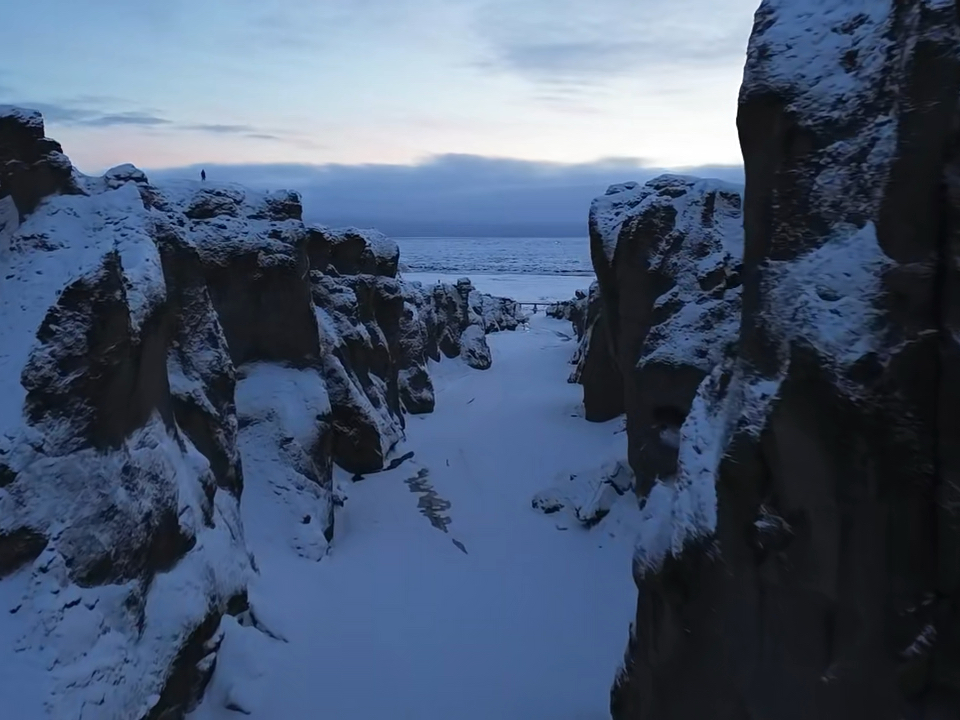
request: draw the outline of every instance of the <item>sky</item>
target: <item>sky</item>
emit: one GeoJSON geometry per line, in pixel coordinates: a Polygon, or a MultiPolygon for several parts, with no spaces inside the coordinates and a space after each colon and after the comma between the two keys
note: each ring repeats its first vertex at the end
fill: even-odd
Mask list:
{"type": "Polygon", "coordinates": [[[356,165],[379,178],[401,166],[431,173],[449,168],[516,171],[524,162],[529,175],[569,172],[574,183],[588,166],[601,174],[610,169],[738,166],[741,161],[735,126],[736,101],[756,0],[162,0],[32,0],[5,7],[0,25],[0,103],[30,106],[44,112],[48,130],[82,171],[94,174],[126,161],[145,169],[168,170],[198,165],[233,166],[222,173],[232,178],[260,167],[265,178],[325,169],[341,174],[356,165]]]}

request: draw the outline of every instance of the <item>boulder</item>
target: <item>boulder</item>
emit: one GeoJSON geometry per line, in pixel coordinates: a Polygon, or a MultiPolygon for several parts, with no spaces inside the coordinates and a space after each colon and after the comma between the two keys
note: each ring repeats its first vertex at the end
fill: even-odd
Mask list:
{"type": "Polygon", "coordinates": [[[396,277],[399,263],[399,249],[396,242],[375,230],[363,230],[355,228],[335,229],[314,226],[310,228],[309,250],[311,267],[323,271],[330,265],[339,273],[347,275],[366,274],[396,277]]]}
{"type": "Polygon", "coordinates": [[[21,217],[33,211],[43,198],[58,193],[74,193],[80,192],[73,180],[73,168],[58,142],[45,136],[43,119],[38,111],[0,105],[0,197],[7,195],[13,198],[21,217]]]}
{"type": "Polygon", "coordinates": [[[322,367],[332,405],[334,434],[333,449],[336,462],[352,473],[366,474],[382,469],[387,455],[403,436],[403,421],[400,408],[398,365],[390,346],[399,343],[399,317],[403,301],[395,280],[373,276],[333,277],[313,272],[313,292],[324,351],[322,367]],[[377,306],[382,317],[392,316],[386,324],[394,338],[391,344],[376,321],[377,306]]]}
{"type": "Polygon", "coordinates": [[[582,385],[583,391],[584,418],[591,422],[605,422],[624,414],[624,398],[623,377],[611,350],[611,344],[598,283],[593,282],[588,295],[571,304],[566,312],[573,325],[579,341],[572,363],[576,366],[568,381],[582,385]]]}
{"type": "Polygon", "coordinates": [[[676,473],[677,434],[690,408],[697,387],[729,351],[735,341],[739,324],[741,259],[743,239],[740,188],[722,182],[665,174],[641,186],[634,183],[613,186],[592,204],[589,222],[593,259],[597,272],[600,305],[588,304],[588,316],[593,315],[587,350],[581,354],[580,382],[584,385],[584,401],[591,418],[607,420],[620,409],[619,396],[626,413],[630,460],[641,495],[647,493],[657,478],[668,478],[676,473]]]}
{"type": "Polygon", "coordinates": [[[650,489],[634,567],[640,598],[625,665],[613,689],[611,710],[616,719],[768,717],[838,719],[952,718],[960,715],[958,588],[960,557],[958,414],[957,279],[957,102],[960,91],[960,24],[953,4],[911,0],[895,3],[822,2],[814,14],[803,0],[765,0],[756,15],[740,97],[738,127],[745,164],[742,318],[734,352],[702,382],[678,434],[677,475],[650,489]]]}
{"type": "Polygon", "coordinates": [[[462,332],[460,340],[461,356],[467,365],[475,369],[488,369],[492,363],[490,351],[486,341],[486,337],[481,326],[477,325],[470,325],[462,332]]]}

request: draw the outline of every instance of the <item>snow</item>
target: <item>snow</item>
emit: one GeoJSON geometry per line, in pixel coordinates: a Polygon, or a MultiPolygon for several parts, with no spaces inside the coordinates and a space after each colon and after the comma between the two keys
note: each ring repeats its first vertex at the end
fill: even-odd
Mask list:
{"type": "Polygon", "coordinates": [[[597,198],[593,201],[590,211],[591,224],[598,233],[605,256],[608,262],[612,263],[618,240],[620,231],[628,213],[653,192],[645,186],[641,186],[635,182],[629,182],[610,186],[603,196],[597,198]]]}
{"type": "Polygon", "coordinates": [[[0,119],[10,118],[22,124],[42,131],[43,127],[43,119],[40,111],[9,105],[0,105],[0,119]]]}
{"type": "Polygon", "coordinates": [[[46,200],[42,209],[31,214],[10,238],[10,251],[0,255],[0,336],[5,340],[0,347],[0,394],[4,399],[0,413],[0,433],[12,432],[20,423],[25,391],[20,382],[21,372],[36,344],[35,335],[48,309],[56,304],[60,291],[75,280],[100,270],[104,256],[115,250],[119,253],[125,276],[128,301],[135,328],[166,294],[158,252],[149,234],[150,220],[135,186],[129,184],[91,197],[72,195],[56,196],[46,200]]]}
{"type": "Polygon", "coordinates": [[[481,374],[458,360],[445,360],[429,368],[438,392],[436,413],[408,418],[407,440],[394,455],[415,454],[397,467],[354,483],[337,470],[348,499],[338,512],[333,546],[319,563],[305,558],[289,547],[275,518],[283,501],[268,490],[268,472],[248,472],[242,504],[247,537],[261,573],[249,586],[255,624],[224,621],[225,636],[213,681],[193,720],[235,720],[237,709],[252,718],[415,718],[419,720],[530,720],[597,720],[608,717],[609,686],[622,656],[624,634],[635,611],[636,591],[629,571],[638,516],[634,496],[627,492],[600,523],[589,529],[556,514],[547,516],[531,507],[533,496],[586,462],[613,463],[625,456],[626,440],[619,421],[594,425],[583,421],[578,388],[565,382],[572,345],[566,322],[535,315],[529,328],[489,336],[494,366],[481,374]],[[450,519],[445,533],[423,516],[430,513],[450,519]]]}
{"type": "MultiPolygon", "coordinates": [[[[591,229],[598,237],[607,261],[612,264],[623,225],[646,211],[653,205],[664,204],[675,207],[678,213],[677,228],[686,224],[681,218],[691,205],[702,207],[701,201],[706,193],[713,191],[739,196],[742,192],[742,186],[714,179],[703,179],[691,176],[672,174],[663,174],[642,185],[632,182],[610,186],[604,195],[595,199],[591,205],[589,218],[591,229]]],[[[738,239],[742,246],[742,231],[735,226],[736,219],[732,214],[727,220],[734,225],[722,228],[718,236],[729,244],[729,251],[738,255],[743,252],[735,246],[738,239]]]]}
{"type": "Polygon", "coordinates": [[[341,235],[356,235],[364,238],[374,257],[380,262],[389,262],[397,258],[399,254],[399,248],[397,242],[378,231],[373,229],[361,229],[354,227],[347,227],[345,228],[338,228],[332,232],[341,235]]]}
{"type": "Polygon", "coordinates": [[[891,3],[871,0],[764,0],[757,12],[755,30],[749,42],[740,100],[754,92],[778,92],[790,99],[790,109],[811,119],[837,121],[861,111],[864,93],[879,86],[893,38],[890,26],[894,15],[891,3]],[[854,53],[857,60],[851,65],[843,60],[854,53]]]}
{"type": "MultiPolygon", "coordinates": [[[[123,452],[105,455],[89,449],[61,458],[42,458],[25,470],[39,477],[19,484],[18,496],[8,495],[0,507],[0,518],[10,512],[13,503],[36,515],[37,523],[62,518],[62,528],[50,527],[54,540],[35,562],[0,584],[0,666],[6,668],[0,685],[6,708],[16,708],[11,717],[35,720],[46,717],[88,720],[127,720],[150,709],[141,705],[144,698],[156,698],[181,642],[210,611],[211,600],[221,602],[241,589],[249,572],[236,500],[219,490],[210,509],[196,478],[210,471],[206,459],[187,442],[185,451],[169,433],[158,415],[127,440],[123,452]],[[71,583],[61,551],[89,536],[89,513],[111,501],[119,514],[136,513],[139,505],[158,507],[152,498],[128,495],[115,481],[122,465],[129,464],[172,480],[170,486],[153,488],[156,493],[172,492],[178,502],[181,527],[196,539],[195,545],[170,571],[156,574],[148,587],[135,581],[84,588],[71,583]],[[47,712],[38,710],[42,700],[47,712]]],[[[116,540],[105,523],[100,541],[108,545],[116,540]]]]}
{"type": "MultiPolygon", "coordinates": [[[[477,291],[497,297],[506,297],[521,302],[535,303],[560,301],[572,298],[577,290],[587,290],[593,280],[593,276],[577,275],[500,274],[496,275],[470,273],[469,279],[477,291]]],[[[456,284],[463,274],[423,272],[402,272],[403,281],[422,283],[427,288],[438,283],[456,284]]]]}
{"type": "Polygon", "coordinates": [[[313,464],[312,452],[321,434],[329,429],[330,403],[324,381],[318,371],[311,369],[295,369],[267,363],[256,363],[242,368],[236,390],[236,401],[240,427],[239,442],[245,481],[243,500],[244,525],[254,542],[263,539],[256,533],[265,533],[276,542],[282,536],[295,552],[308,559],[319,560],[327,551],[328,545],[325,533],[328,529],[334,501],[332,488],[321,486],[318,481],[323,472],[313,464]]]}
{"type": "Polygon", "coordinates": [[[848,367],[868,353],[879,348],[876,329],[881,318],[878,300],[883,292],[882,272],[892,264],[878,245],[874,223],[869,222],[860,228],[838,226],[833,228],[833,236],[819,247],[798,258],[788,261],[771,261],[764,277],[765,313],[776,329],[776,335],[786,342],[802,340],[814,347],[822,358],[838,372],[848,367]]]}

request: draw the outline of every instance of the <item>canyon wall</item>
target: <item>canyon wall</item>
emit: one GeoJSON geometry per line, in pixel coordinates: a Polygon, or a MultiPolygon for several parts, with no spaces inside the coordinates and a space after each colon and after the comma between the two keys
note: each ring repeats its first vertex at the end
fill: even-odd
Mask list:
{"type": "Polygon", "coordinates": [[[624,665],[612,689],[611,712],[617,720],[954,719],[960,715],[960,639],[958,639],[959,516],[958,504],[957,92],[960,91],[960,25],[955,4],[930,0],[864,2],[765,0],[754,18],[737,119],[747,178],[741,204],[736,193],[674,182],[612,188],[593,210],[594,260],[607,319],[608,343],[623,377],[632,462],[644,516],[633,567],[639,598],[624,665]],[[694,210],[720,232],[713,245],[692,221],[680,221],[694,210]],[[727,260],[696,247],[728,247],[727,260]],[[678,197],[644,209],[654,194],[678,197]]]}
{"type": "Polygon", "coordinates": [[[183,717],[197,702],[214,669],[225,612],[253,623],[245,589],[257,566],[245,543],[241,507],[245,487],[261,483],[292,498],[278,528],[304,556],[320,559],[329,549],[342,496],[336,485],[334,465],[356,475],[381,470],[404,433],[404,412],[431,412],[435,403],[427,362],[457,355],[477,369],[491,366],[486,332],[515,328],[525,319],[514,302],[477,293],[468,280],[426,289],[398,278],[398,245],[375,231],[307,227],[296,192],[257,193],[235,185],[183,182],[155,185],[132,164],[114,168],[99,178],[77,173],[34,111],[0,107],[0,482],[0,664],[11,669],[1,684],[5,713],[17,717],[167,720],[183,717]]]}

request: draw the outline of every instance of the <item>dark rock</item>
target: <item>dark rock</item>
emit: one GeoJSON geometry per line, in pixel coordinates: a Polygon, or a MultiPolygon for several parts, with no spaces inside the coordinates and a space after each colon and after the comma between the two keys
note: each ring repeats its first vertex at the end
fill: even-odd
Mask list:
{"type": "Polygon", "coordinates": [[[73,193],[80,192],[73,180],[73,169],[68,159],[63,155],[61,145],[45,137],[43,120],[39,112],[0,105],[0,185],[13,199],[21,216],[31,213],[43,198],[56,193],[73,193]]]}
{"type": "MultiPolygon", "coordinates": [[[[224,636],[219,630],[221,612],[213,612],[199,624],[183,645],[172,665],[171,670],[164,688],[152,710],[145,715],[143,720],[180,720],[197,707],[204,691],[212,678],[216,665],[217,652],[224,636]]],[[[235,603],[232,598],[227,605],[235,603]]]]}
{"type": "Polygon", "coordinates": [[[340,274],[347,275],[366,274],[396,277],[399,260],[399,249],[396,243],[377,231],[373,230],[361,230],[356,228],[330,229],[319,227],[312,227],[309,231],[309,239],[308,248],[311,267],[320,269],[332,265],[340,274]]]}
{"type": "MultiPolygon", "coordinates": [[[[178,668],[194,642],[214,631],[230,597],[241,591],[250,565],[239,526],[239,478],[229,434],[233,386],[211,368],[218,347],[205,333],[218,326],[209,303],[194,250],[144,204],[145,177],[129,165],[98,179],[69,174],[78,184],[37,205],[6,236],[4,291],[24,301],[5,304],[5,356],[11,360],[2,391],[11,412],[0,414],[0,573],[29,572],[29,589],[17,615],[24,648],[44,646],[51,662],[49,705],[51,716],[67,716],[78,707],[97,705],[104,716],[140,718],[155,697],[154,715],[176,717],[198,700],[198,684],[181,693],[178,668]],[[195,385],[197,404],[213,406],[203,430],[222,444],[198,451],[190,438],[203,445],[200,433],[181,429],[168,370],[175,357],[195,385]],[[78,656],[76,632],[93,639],[109,634],[110,653],[98,645],[78,656]],[[155,611],[177,601],[177,614],[155,611]],[[215,476],[217,453],[225,459],[215,476]]],[[[40,164],[53,150],[48,142],[37,143],[40,164]]],[[[35,128],[34,139],[42,137],[42,123],[35,128]]]]}
{"type": "Polygon", "coordinates": [[[390,278],[370,276],[343,276],[336,278],[313,274],[313,296],[317,306],[323,345],[327,353],[323,360],[323,368],[331,401],[334,433],[333,448],[337,463],[352,473],[370,473],[382,468],[386,454],[402,436],[403,422],[401,414],[397,357],[403,301],[397,282],[390,278]],[[378,314],[384,323],[383,328],[377,321],[378,314]],[[385,336],[384,328],[390,332],[390,340],[385,336]]]}
{"type": "Polygon", "coordinates": [[[461,356],[469,367],[482,370],[490,368],[492,362],[491,353],[486,341],[486,337],[481,325],[471,325],[464,330],[460,338],[461,356]]]}
{"type": "Polygon", "coordinates": [[[569,381],[579,383],[583,388],[584,418],[591,422],[606,422],[624,413],[624,398],[623,377],[611,351],[611,340],[598,283],[593,283],[589,295],[571,306],[570,318],[578,335],[579,343],[574,359],[575,368],[569,381]]]}
{"type": "Polygon", "coordinates": [[[175,419],[178,426],[210,463],[218,485],[239,497],[242,487],[242,470],[237,442],[238,428],[234,401],[235,373],[225,336],[207,289],[203,266],[195,247],[186,241],[173,225],[158,225],[156,240],[161,259],[174,325],[171,329],[173,340],[167,359],[167,369],[175,419]]]}
{"type": "Polygon", "coordinates": [[[303,212],[302,201],[298,192],[282,190],[267,194],[264,198],[262,207],[249,214],[249,218],[257,220],[283,221],[288,220],[301,221],[303,212]]]}
{"type": "Polygon", "coordinates": [[[236,217],[240,215],[240,208],[244,198],[243,192],[225,188],[216,188],[214,189],[202,189],[197,191],[183,212],[186,217],[192,220],[207,220],[223,216],[236,217]]]}
{"type": "Polygon", "coordinates": [[[169,426],[174,423],[166,371],[166,352],[169,341],[171,317],[168,307],[160,302],[147,317],[140,333],[132,325],[120,255],[116,250],[104,255],[99,269],[66,287],[37,330],[38,343],[22,373],[21,382],[27,391],[26,410],[32,422],[43,427],[72,425],[72,433],[56,432],[59,453],[89,446],[103,450],[119,447],[135,428],[142,427],[156,410],[169,426]],[[64,343],[64,332],[68,329],[76,335],[64,343]]]}
{"type": "Polygon", "coordinates": [[[26,564],[34,561],[46,547],[48,540],[41,534],[28,528],[22,527],[10,532],[0,532],[0,579],[21,568],[26,564]]]}
{"type": "Polygon", "coordinates": [[[739,324],[740,294],[725,281],[740,264],[742,248],[741,201],[738,187],[714,181],[665,174],[643,185],[614,186],[591,207],[590,225],[592,249],[602,307],[588,306],[588,316],[596,316],[586,352],[581,354],[580,382],[584,385],[584,399],[590,415],[603,421],[620,409],[616,399],[620,381],[628,431],[630,459],[641,493],[646,494],[656,478],[675,475],[679,432],[700,383],[732,348],[739,324]],[[612,360],[619,369],[619,375],[608,370],[612,360]],[[604,353],[604,340],[611,355],[604,353]]]}
{"type": "Polygon", "coordinates": [[[256,361],[286,362],[299,367],[317,364],[321,352],[310,284],[305,232],[294,225],[282,225],[277,228],[246,228],[245,232],[254,234],[239,238],[231,235],[232,225],[221,228],[206,226],[202,234],[194,232],[210,295],[226,337],[232,361],[236,365],[256,361]]]}
{"type": "Polygon", "coordinates": [[[957,191],[960,25],[954,4],[911,1],[868,6],[831,1],[811,15],[802,1],[763,2],[756,16],[740,98],[738,126],[745,164],[743,267],[727,279],[731,287],[742,280],[743,313],[736,353],[724,370],[700,386],[681,432],[676,483],[653,487],[648,504],[673,496],[706,509],[697,518],[675,513],[662,529],[673,542],[666,552],[642,541],[635,574],[641,592],[625,665],[613,689],[611,709],[616,720],[723,718],[874,720],[960,716],[960,518],[957,507],[960,467],[958,395],[957,191]]]}

